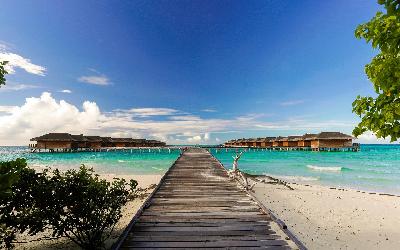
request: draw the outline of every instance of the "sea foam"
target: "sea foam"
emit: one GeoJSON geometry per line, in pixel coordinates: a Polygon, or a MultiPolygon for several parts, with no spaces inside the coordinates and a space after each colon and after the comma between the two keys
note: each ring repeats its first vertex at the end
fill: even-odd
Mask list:
{"type": "Polygon", "coordinates": [[[338,172],[342,171],[343,168],[341,167],[323,167],[311,165],[307,165],[307,169],[308,168],[314,171],[318,171],[331,172],[338,172]]]}
{"type": "Polygon", "coordinates": [[[273,177],[274,178],[275,178],[286,181],[301,181],[299,182],[305,181],[303,182],[312,181],[318,181],[319,179],[319,177],[315,177],[299,176],[287,176],[277,175],[273,175],[266,173],[264,173],[264,175],[273,177]]]}

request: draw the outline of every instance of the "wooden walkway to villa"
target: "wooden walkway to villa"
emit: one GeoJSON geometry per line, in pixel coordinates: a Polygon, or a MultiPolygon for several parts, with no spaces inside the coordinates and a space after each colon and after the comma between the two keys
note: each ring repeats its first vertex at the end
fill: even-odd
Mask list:
{"type": "Polygon", "coordinates": [[[165,175],[145,204],[131,222],[114,248],[116,249],[137,248],[147,249],[164,248],[176,249],[213,248],[251,249],[256,248],[279,249],[291,249],[296,246],[271,218],[270,214],[266,212],[243,190],[238,187],[237,182],[229,179],[225,169],[205,149],[191,148],[180,157],[165,175]]]}

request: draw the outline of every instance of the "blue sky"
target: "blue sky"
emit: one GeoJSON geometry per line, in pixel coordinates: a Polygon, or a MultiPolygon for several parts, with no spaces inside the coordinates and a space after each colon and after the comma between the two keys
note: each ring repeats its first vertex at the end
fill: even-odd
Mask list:
{"type": "MultiPolygon", "coordinates": [[[[7,76],[8,85],[0,91],[0,144],[21,144],[38,134],[55,131],[78,132],[119,136],[148,137],[165,140],[171,143],[218,143],[228,139],[244,137],[299,134],[324,130],[350,133],[358,119],[351,111],[351,104],[357,95],[373,95],[372,86],[364,74],[364,66],[376,52],[363,41],[354,38],[354,29],[358,24],[368,21],[380,7],[376,2],[363,0],[343,1],[72,1],[20,1],[4,0],[0,9],[0,58],[10,59],[11,74],[7,76]]],[[[360,139],[372,139],[370,135],[360,139]]]]}

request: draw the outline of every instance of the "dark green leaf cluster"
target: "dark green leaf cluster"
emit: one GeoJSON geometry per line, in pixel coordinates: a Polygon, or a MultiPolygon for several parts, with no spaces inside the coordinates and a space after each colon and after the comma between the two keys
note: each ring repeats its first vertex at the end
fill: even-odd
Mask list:
{"type": "Polygon", "coordinates": [[[79,170],[70,170],[63,172],[56,170],[51,171],[47,170],[42,173],[38,173],[32,169],[26,167],[26,162],[19,174],[18,181],[13,184],[11,194],[6,198],[1,199],[0,208],[1,215],[0,223],[8,228],[13,230],[5,240],[9,244],[15,232],[27,232],[32,235],[42,231],[47,228],[53,231],[53,236],[66,236],[82,248],[87,249],[99,249],[104,247],[104,242],[111,234],[115,225],[121,217],[121,207],[127,203],[131,188],[132,191],[136,188],[137,182],[132,180],[129,184],[123,179],[114,179],[113,183],[99,178],[93,170],[82,165],[79,170]]]}
{"type": "Polygon", "coordinates": [[[6,223],[5,222],[8,218],[4,208],[6,207],[5,202],[10,200],[12,193],[12,186],[19,180],[21,171],[26,168],[26,161],[23,159],[18,159],[14,161],[4,162],[0,162],[0,197],[1,203],[0,223],[0,247],[3,246],[10,248],[11,246],[11,242],[14,238],[15,234],[15,230],[6,223]]]}
{"type": "Polygon", "coordinates": [[[379,12],[368,22],[357,27],[354,35],[358,38],[362,38],[371,43],[373,47],[379,49],[380,51],[365,68],[365,72],[373,84],[378,97],[364,97],[358,96],[353,103],[353,111],[363,119],[353,131],[354,136],[358,136],[367,131],[371,131],[375,133],[377,137],[382,138],[390,136],[392,141],[396,141],[400,136],[400,0],[380,0],[377,2],[385,7],[386,13],[379,12]]]}
{"type": "Polygon", "coordinates": [[[1,85],[5,85],[6,82],[5,75],[8,74],[8,73],[5,68],[5,66],[8,62],[6,61],[2,61],[4,62],[0,62],[0,88],[1,86],[1,85]]]}

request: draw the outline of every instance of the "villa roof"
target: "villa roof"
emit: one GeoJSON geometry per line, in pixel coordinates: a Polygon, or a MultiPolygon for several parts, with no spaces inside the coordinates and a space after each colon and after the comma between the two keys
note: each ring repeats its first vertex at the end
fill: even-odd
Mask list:
{"type": "Polygon", "coordinates": [[[75,140],[70,134],[66,133],[49,133],[44,135],[30,139],[30,141],[75,141],[75,140]]]}
{"type": "Polygon", "coordinates": [[[298,141],[303,138],[301,137],[303,136],[288,136],[288,141],[298,141]]]}
{"type": "Polygon", "coordinates": [[[88,141],[88,139],[84,136],[82,135],[84,134],[79,134],[81,135],[70,135],[73,139],[74,141],[85,142],[83,141],[88,141]]]}
{"type": "Polygon", "coordinates": [[[103,141],[101,137],[99,136],[85,136],[88,141],[91,142],[101,142],[103,141]]]}
{"type": "Polygon", "coordinates": [[[102,142],[111,143],[113,142],[111,137],[101,137],[102,141],[102,142]]]}
{"type": "Polygon", "coordinates": [[[145,139],[132,139],[133,142],[144,142],[147,140],[145,139]]]}
{"type": "Polygon", "coordinates": [[[277,140],[280,141],[288,141],[288,137],[281,137],[277,140]]]}
{"type": "Polygon", "coordinates": [[[156,140],[147,140],[148,143],[162,143],[160,141],[156,140]]]}
{"type": "Polygon", "coordinates": [[[279,141],[283,138],[285,137],[277,136],[279,137],[276,137],[270,140],[273,142],[276,141],[279,141]]]}
{"type": "Polygon", "coordinates": [[[353,137],[349,135],[339,132],[321,132],[315,137],[318,139],[353,139],[353,137]]]}
{"type": "Polygon", "coordinates": [[[266,142],[271,142],[277,138],[275,137],[265,137],[264,140],[266,142]]]}
{"type": "Polygon", "coordinates": [[[304,140],[310,140],[314,139],[317,135],[318,134],[307,134],[307,133],[303,135],[302,138],[304,140]]]}
{"type": "Polygon", "coordinates": [[[128,142],[134,142],[132,138],[111,138],[112,142],[120,142],[124,143],[126,142],[130,143],[128,142]]]}

